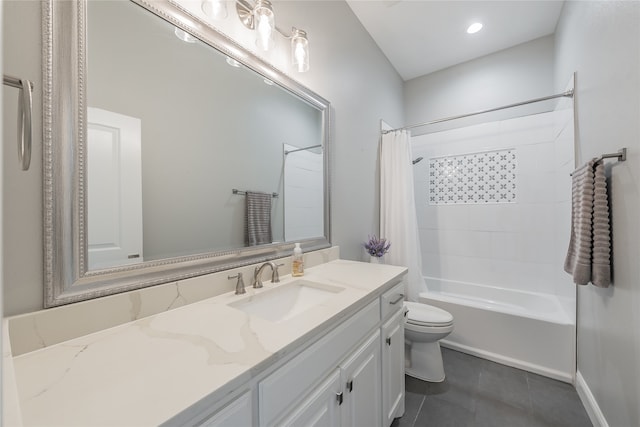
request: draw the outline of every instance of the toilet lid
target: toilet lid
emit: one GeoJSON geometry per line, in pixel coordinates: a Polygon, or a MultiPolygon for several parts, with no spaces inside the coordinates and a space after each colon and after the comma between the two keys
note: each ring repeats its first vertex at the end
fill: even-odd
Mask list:
{"type": "Polygon", "coordinates": [[[409,302],[405,302],[404,305],[408,310],[407,315],[407,322],[415,325],[434,326],[445,326],[453,323],[453,316],[448,312],[440,308],[421,303],[409,302]]]}

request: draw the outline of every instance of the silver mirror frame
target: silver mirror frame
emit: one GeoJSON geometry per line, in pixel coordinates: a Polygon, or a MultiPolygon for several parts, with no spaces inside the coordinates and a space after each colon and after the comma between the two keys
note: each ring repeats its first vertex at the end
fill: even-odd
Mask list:
{"type": "MultiPolygon", "coordinates": [[[[42,0],[43,64],[43,140],[44,234],[44,305],[48,308],[225,270],[286,256],[292,254],[293,242],[199,254],[87,272],[86,169],[86,113],[87,109],[85,93],[86,61],[86,0],[42,0]]],[[[330,192],[329,173],[331,110],[329,102],[261,59],[170,0],[132,0],[132,1],[262,75],[321,111],[323,116],[324,174],[324,237],[301,241],[305,251],[330,247],[330,192]]]]}

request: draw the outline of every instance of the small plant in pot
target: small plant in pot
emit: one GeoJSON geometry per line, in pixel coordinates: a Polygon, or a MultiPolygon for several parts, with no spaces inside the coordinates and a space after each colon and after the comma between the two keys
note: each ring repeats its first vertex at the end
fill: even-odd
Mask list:
{"type": "Polygon", "coordinates": [[[363,245],[367,252],[370,256],[370,262],[375,263],[379,263],[381,258],[387,253],[390,247],[391,243],[384,238],[379,238],[375,235],[369,237],[368,241],[363,244],[363,245]]]}

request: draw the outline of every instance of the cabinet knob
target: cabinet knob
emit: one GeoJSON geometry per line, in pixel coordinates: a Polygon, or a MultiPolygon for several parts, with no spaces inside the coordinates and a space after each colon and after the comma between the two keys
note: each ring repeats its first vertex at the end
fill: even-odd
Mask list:
{"type": "Polygon", "coordinates": [[[386,340],[386,342],[390,347],[391,343],[391,337],[387,337],[386,340]]]}
{"type": "Polygon", "coordinates": [[[336,393],[336,397],[339,407],[343,402],[343,392],[338,392],[340,393],[336,393]]]}
{"type": "Polygon", "coordinates": [[[349,392],[352,392],[353,390],[353,380],[349,380],[351,381],[348,381],[346,385],[349,392]]]}

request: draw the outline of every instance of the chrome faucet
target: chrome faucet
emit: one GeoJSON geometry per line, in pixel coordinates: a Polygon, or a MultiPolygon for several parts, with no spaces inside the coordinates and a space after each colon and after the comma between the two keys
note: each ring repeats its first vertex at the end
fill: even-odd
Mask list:
{"type": "Polygon", "coordinates": [[[238,274],[233,276],[228,276],[228,279],[231,279],[238,278],[236,286],[235,294],[238,295],[246,293],[245,286],[243,278],[243,274],[242,272],[238,272],[238,274]]]}
{"type": "Polygon", "coordinates": [[[276,283],[280,282],[278,270],[279,265],[278,265],[273,262],[269,261],[264,263],[260,266],[255,268],[253,282],[253,288],[263,288],[262,277],[261,279],[263,270],[266,266],[270,266],[272,271],[272,275],[271,282],[276,283]]]}

